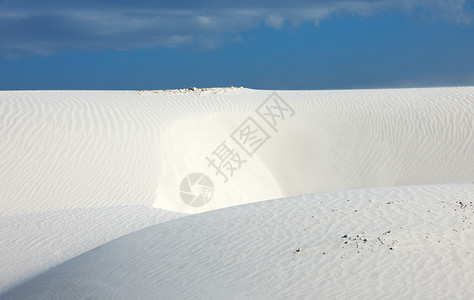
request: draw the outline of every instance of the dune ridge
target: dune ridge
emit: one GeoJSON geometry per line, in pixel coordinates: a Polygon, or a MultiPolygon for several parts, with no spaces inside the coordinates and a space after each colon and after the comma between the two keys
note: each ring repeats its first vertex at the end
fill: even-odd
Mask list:
{"type": "MultiPolygon", "coordinates": [[[[349,193],[356,189],[394,186],[393,193],[403,193],[414,188],[408,186],[470,181],[474,180],[474,87],[453,88],[319,91],[275,91],[295,111],[279,123],[276,130],[262,120],[256,110],[274,91],[244,89],[240,88],[173,92],[137,91],[0,91],[0,225],[0,252],[4,254],[0,260],[0,294],[53,267],[114,239],[146,227],[191,214],[226,208],[215,213],[226,215],[230,207],[272,199],[333,192],[349,193]],[[209,176],[214,186],[212,199],[203,207],[190,207],[180,197],[180,184],[187,175],[198,171],[209,176]],[[259,124],[270,137],[252,156],[246,155],[231,138],[231,134],[249,117],[259,124]],[[225,182],[208,164],[206,159],[224,141],[247,161],[225,182]]],[[[443,191],[439,195],[428,193],[419,202],[434,197],[440,201],[453,200],[451,192],[443,191]]],[[[468,185],[453,185],[455,190],[472,191],[468,185]]],[[[253,209],[253,205],[239,206],[242,211],[253,209]]],[[[457,243],[470,251],[470,242],[457,243]]],[[[276,232],[278,239],[292,233],[276,232]]],[[[292,210],[279,201],[282,210],[292,210]]],[[[233,231],[231,223],[221,224],[233,231]]],[[[196,235],[196,241],[203,239],[203,235],[196,235]]],[[[373,201],[386,199],[379,195],[373,201]]]]}
{"type": "Polygon", "coordinates": [[[90,297],[104,299],[156,298],[179,299],[185,298],[222,299],[264,298],[268,299],[311,298],[404,299],[408,298],[453,299],[471,299],[474,295],[472,283],[474,276],[474,204],[474,182],[465,182],[460,184],[379,188],[304,195],[249,204],[188,216],[147,228],[124,236],[75,258],[46,272],[0,297],[4,299],[65,299],[90,297]]]}
{"type": "Polygon", "coordinates": [[[173,95],[151,93],[83,91],[1,92],[2,105],[0,109],[1,123],[0,136],[2,140],[0,154],[3,158],[0,186],[2,193],[1,215],[26,212],[117,205],[153,205],[158,208],[191,213],[297,194],[381,186],[440,183],[467,180],[473,177],[472,158],[474,154],[474,88],[435,88],[425,89],[334,91],[278,91],[279,95],[295,109],[295,116],[282,123],[278,133],[265,126],[271,138],[224,186],[221,179],[213,176],[216,191],[214,199],[204,208],[191,208],[180,200],[178,191],[181,180],[191,172],[213,173],[205,158],[249,116],[255,116],[255,110],[272,92],[241,89],[226,93],[201,95],[195,92],[173,95]]]}

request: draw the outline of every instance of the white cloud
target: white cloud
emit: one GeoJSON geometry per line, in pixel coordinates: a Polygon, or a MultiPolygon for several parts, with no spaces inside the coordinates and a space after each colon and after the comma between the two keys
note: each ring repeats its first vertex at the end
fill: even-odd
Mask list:
{"type": "Polygon", "coordinates": [[[277,14],[271,14],[265,19],[265,23],[266,25],[275,29],[280,29],[283,27],[283,23],[285,19],[285,18],[277,14]]]}
{"type": "Polygon", "coordinates": [[[280,0],[263,0],[258,2],[246,0],[237,1],[219,0],[185,1],[180,0],[159,2],[139,0],[133,2],[122,0],[83,0],[80,5],[73,1],[61,0],[26,0],[22,1],[4,0],[0,2],[0,53],[20,53],[31,52],[39,54],[46,54],[69,49],[90,49],[106,47],[120,49],[128,49],[159,46],[174,47],[194,44],[200,47],[204,44],[214,48],[224,43],[226,34],[235,34],[263,24],[277,30],[283,28],[287,24],[298,24],[309,22],[319,25],[321,21],[333,14],[350,14],[369,17],[381,11],[394,10],[413,16],[421,21],[430,21],[441,20],[469,26],[473,20],[472,11],[465,0],[327,0],[318,1],[296,0],[291,2],[280,0]]]}

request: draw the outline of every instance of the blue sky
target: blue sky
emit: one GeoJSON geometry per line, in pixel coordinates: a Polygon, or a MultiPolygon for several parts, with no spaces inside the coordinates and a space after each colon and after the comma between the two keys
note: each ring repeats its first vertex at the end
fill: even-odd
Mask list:
{"type": "Polygon", "coordinates": [[[187,87],[240,86],[263,89],[330,89],[453,86],[474,85],[474,1],[458,0],[393,0],[251,1],[206,0],[202,1],[100,0],[0,0],[0,90],[33,89],[87,89],[122,90],[183,88],[187,87]]]}

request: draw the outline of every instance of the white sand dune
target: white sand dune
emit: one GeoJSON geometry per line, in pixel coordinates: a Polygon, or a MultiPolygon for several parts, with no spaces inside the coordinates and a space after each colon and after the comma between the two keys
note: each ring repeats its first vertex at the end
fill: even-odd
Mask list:
{"type": "Polygon", "coordinates": [[[82,209],[74,209],[62,211],[50,211],[4,216],[0,216],[0,293],[9,289],[21,282],[49,269],[50,267],[73,258],[78,255],[123,235],[136,231],[140,229],[182,216],[183,214],[142,206],[123,206],[121,207],[106,207],[82,209]]]}
{"type": "MultiPolygon", "coordinates": [[[[65,261],[125,234],[190,213],[197,213],[225,208],[215,213],[222,217],[220,226],[227,228],[232,236],[263,230],[274,237],[261,241],[286,244],[285,238],[294,235],[291,224],[284,220],[291,210],[306,210],[315,201],[310,195],[300,206],[290,207],[299,197],[232,208],[227,207],[296,195],[377,187],[436,184],[474,180],[474,87],[460,88],[324,91],[281,91],[277,93],[288,106],[287,114],[273,128],[255,111],[273,92],[235,88],[186,91],[115,91],[20,91],[0,92],[0,253],[0,294],[65,261]],[[187,175],[196,172],[207,174],[213,183],[214,191],[209,203],[200,207],[188,206],[180,197],[180,184],[187,175]],[[230,137],[250,116],[270,138],[250,156],[230,137]],[[223,141],[246,162],[225,181],[207,161],[223,141]],[[277,225],[263,229],[266,225],[251,222],[242,230],[226,219],[230,213],[241,219],[250,210],[267,210],[273,205],[279,211],[277,225]]],[[[157,259],[146,253],[136,258],[152,264],[148,269],[137,263],[137,278],[128,272],[119,278],[121,248],[136,254],[134,247],[146,243],[142,231],[98,248],[110,251],[110,275],[104,282],[114,287],[113,279],[134,278],[147,286],[160,278],[148,274],[175,262],[158,246],[157,259]],[[111,247],[120,241],[116,253],[111,247]],[[128,245],[128,239],[135,241],[138,245],[128,245]]],[[[196,288],[200,282],[216,280],[206,292],[227,295],[230,288],[216,287],[241,273],[247,262],[239,259],[243,247],[228,255],[233,264],[216,264],[223,270],[207,277],[190,266],[183,267],[181,275],[193,282],[189,290],[183,289],[183,295],[196,288]],[[215,277],[222,272],[230,275],[220,281],[215,277]]],[[[176,238],[187,249],[209,239],[222,240],[219,229],[212,229],[212,212],[198,216],[189,216],[149,228],[149,232],[187,231],[199,221],[209,228],[197,234],[176,238]]],[[[452,195],[465,193],[462,200],[467,202],[472,188],[467,184],[424,187],[426,192],[413,198],[414,205],[420,205],[418,215],[430,205],[437,207],[441,201],[452,201],[452,195]],[[418,203],[427,201],[426,208],[418,203]]],[[[14,290],[11,295],[34,296],[39,285],[46,295],[68,295],[68,291],[45,286],[45,279],[60,273],[65,282],[74,278],[83,283],[80,273],[65,274],[64,268],[77,260],[73,260],[29,282],[27,289],[14,290]]],[[[290,278],[270,268],[251,274],[261,285],[269,275],[276,277],[267,283],[275,287],[278,277],[283,287],[267,294],[286,295],[296,286],[302,291],[299,295],[312,294],[310,284],[291,285],[299,277],[311,276],[305,273],[290,278]]],[[[472,239],[460,238],[455,231],[445,238],[459,241],[453,251],[473,251],[472,239]]],[[[420,226],[404,240],[418,247],[414,234],[423,231],[433,214],[423,214],[420,226]]],[[[446,230],[453,218],[452,212],[440,213],[435,222],[439,231],[446,230]]],[[[385,224],[392,214],[380,215],[367,204],[369,222],[385,224]]],[[[77,258],[86,266],[93,266],[96,259],[95,250],[77,258]]],[[[352,273],[328,273],[332,280],[355,280],[352,273]]],[[[413,258],[401,254],[394,262],[381,261],[380,266],[392,266],[413,258]]],[[[410,280],[419,275],[417,268],[404,265],[404,271],[410,280]]],[[[461,275],[473,275],[463,267],[451,277],[464,285],[461,275]]],[[[415,187],[387,189],[400,194],[419,192],[415,187]]],[[[91,292],[109,297],[113,291],[99,286],[91,292]]],[[[473,267],[460,256],[458,261],[446,261],[446,268],[458,266],[459,261],[473,267]]],[[[266,261],[285,269],[271,252],[266,261]]],[[[422,260],[439,265],[427,252],[421,252],[422,260]]],[[[469,289],[465,293],[449,290],[449,296],[472,295],[469,289]]],[[[231,289],[238,296],[239,289],[249,282],[244,280],[231,289]]],[[[321,241],[331,243],[333,236],[319,234],[321,241]]],[[[367,226],[372,235],[379,234],[379,227],[367,226]]],[[[440,256],[445,249],[434,247],[432,252],[440,256]]],[[[374,295],[383,289],[374,289],[361,295],[374,295]]],[[[383,254],[365,256],[371,262],[383,254]]],[[[392,290],[403,288],[402,282],[398,280],[392,290]]],[[[373,198],[375,203],[386,200],[380,195],[373,198]]],[[[320,268],[319,262],[312,261],[308,266],[320,268]]],[[[337,202],[336,194],[323,194],[337,202]]],[[[79,296],[72,287],[68,287],[72,296],[79,296]]],[[[163,295],[180,297],[167,291],[163,290],[163,295]]],[[[413,199],[403,198],[408,208],[413,199]]],[[[94,273],[94,280],[100,280],[101,273],[94,273]]],[[[339,290],[325,295],[342,295],[339,290]]],[[[436,286],[431,295],[440,295],[436,286]]],[[[261,236],[250,235],[248,242],[261,236]]],[[[198,253],[197,260],[208,259],[198,253]]],[[[162,243],[152,238],[149,243],[162,243]]],[[[329,268],[332,261],[326,261],[325,266],[329,268]]],[[[350,225],[357,221],[346,220],[350,225]]]]}
{"type": "Polygon", "coordinates": [[[474,88],[332,91],[282,91],[277,93],[295,110],[295,115],[282,122],[277,133],[264,126],[271,137],[225,185],[220,176],[214,177],[215,193],[212,201],[202,208],[192,208],[179,199],[178,190],[182,179],[191,172],[214,174],[206,159],[224,140],[236,149],[229,136],[249,115],[258,120],[255,110],[272,92],[237,89],[225,93],[199,92],[182,93],[122,92],[0,92],[2,125],[0,130],[2,166],[0,181],[2,200],[1,214],[116,205],[149,205],[170,210],[194,213],[244,203],[305,193],[383,186],[436,183],[471,179],[473,174],[472,161],[474,154],[474,88]]]}
{"type": "Polygon", "coordinates": [[[474,204],[474,182],[461,184],[356,190],[293,197],[244,205],[186,217],[164,223],[127,235],[84,254],[45,273],[2,296],[3,299],[68,299],[89,298],[112,299],[248,299],[347,298],[368,299],[472,299],[474,295],[474,204]]]}

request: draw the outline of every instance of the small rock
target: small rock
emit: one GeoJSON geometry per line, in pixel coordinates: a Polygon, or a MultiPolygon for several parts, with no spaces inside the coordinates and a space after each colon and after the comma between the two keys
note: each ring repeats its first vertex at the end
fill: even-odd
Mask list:
{"type": "Polygon", "coordinates": [[[303,249],[299,248],[295,251],[297,252],[301,252],[302,250],[303,249]]]}

